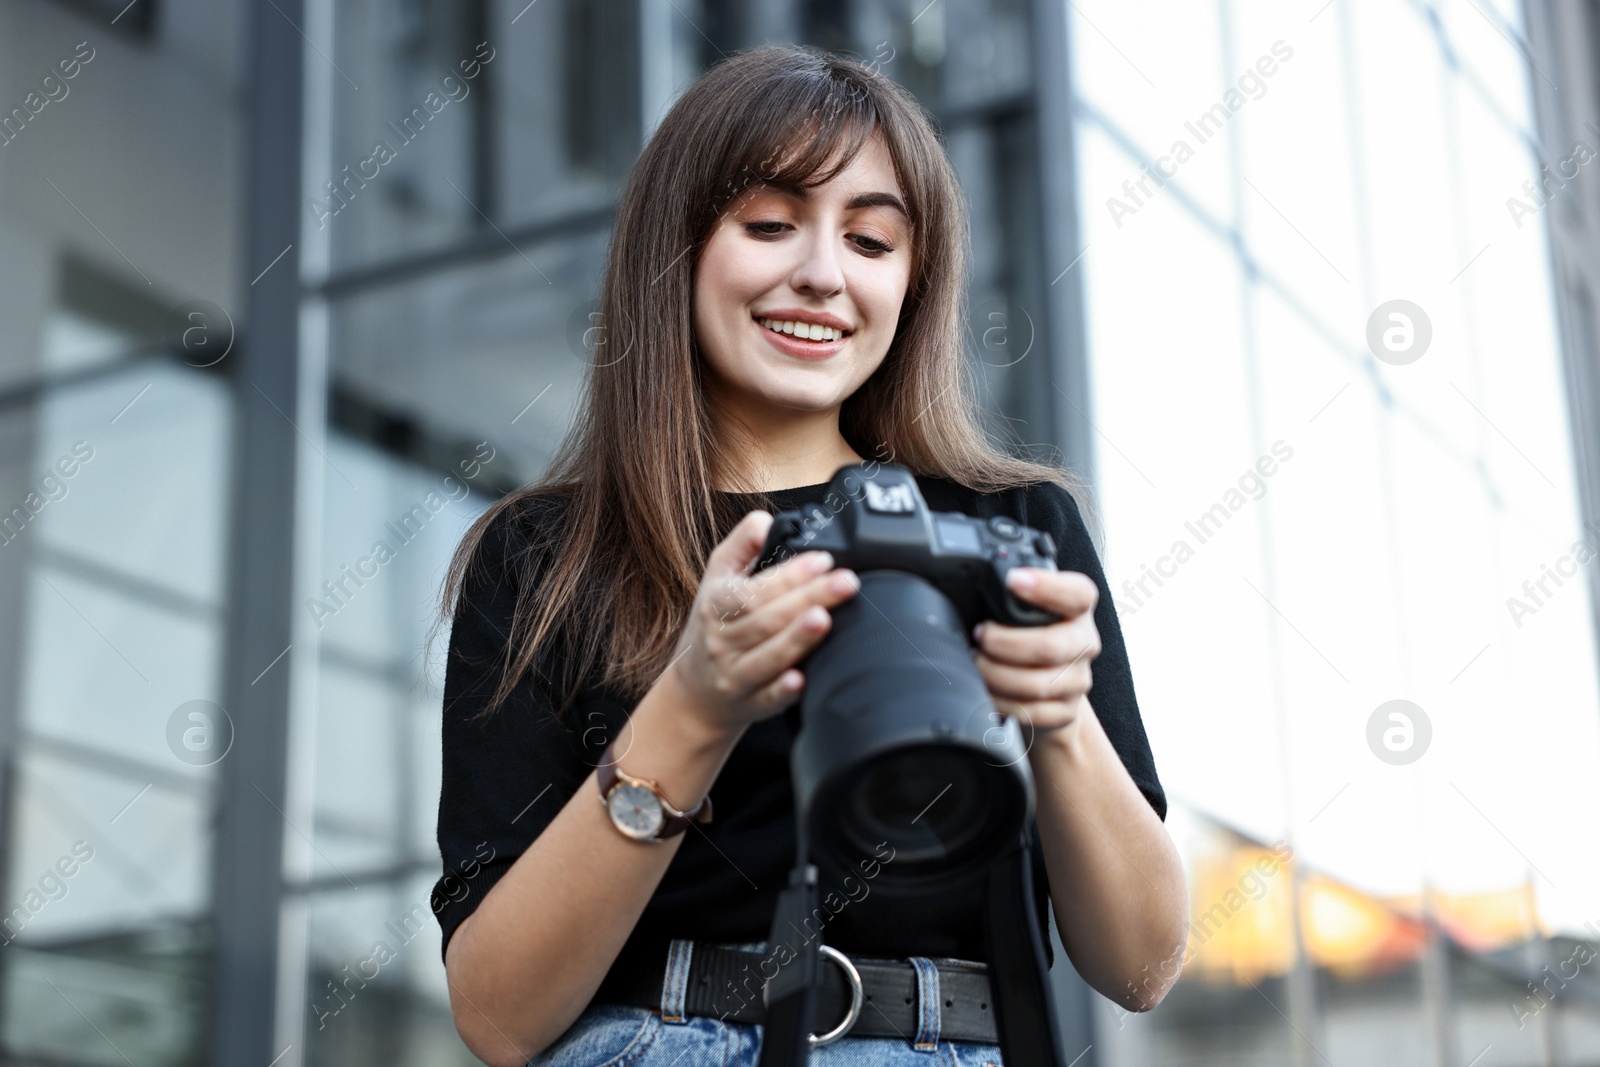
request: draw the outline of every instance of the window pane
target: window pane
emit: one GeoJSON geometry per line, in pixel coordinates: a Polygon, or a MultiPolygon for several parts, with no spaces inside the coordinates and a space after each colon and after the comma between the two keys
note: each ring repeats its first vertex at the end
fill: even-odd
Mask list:
{"type": "Polygon", "coordinates": [[[6,559],[24,571],[19,640],[17,783],[11,815],[7,899],[12,909],[5,965],[4,1043],[9,1050],[75,1063],[124,1062],[113,1047],[144,1062],[194,1062],[207,1010],[213,761],[200,760],[182,741],[191,722],[181,709],[200,701],[209,714],[219,696],[229,409],[226,382],[195,370],[148,358],[88,381],[47,392],[38,404],[10,421],[30,444],[6,454],[8,484],[26,483],[34,494],[7,526],[6,559]]]}
{"type": "Polygon", "coordinates": [[[327,457],[338,472],[324,478],[322,573],[328,576],[317,600],[304,606],[319,618],[319,693],[313,714],[315,825],[310,874],[320,889],[311,893],[307,970],[307,1063],[475,1063],[455,1034],[440,960],[439,928],[427,896],[440,871],[436,826],[440,764],[440,707],[448,623],[433,629],[441,585],[451,552],[490,498],[475,489],[503,458],[493,451],[470,451],[449,473],[405,461],[343,432],[330,434],[327,457]]]}
{"type": "MultiPolygon", "coordinates": [[[[1228,168],[1233,116],[1222,99],[1238,74],[1223,67],[1215,7],[1168,1],[1155,6],[1122,4],[1109,0],[1073,2],[1070,26],[1074,91],[1089,108],[1088,122],[1109,124],[1145,159],[1171,158],[1161,166],[1173,182],[1225,225],[1233,218],[1228,168]],[[1159,23],[1162,32],[1150,32],[1159,23]]],[[[1166,197],[1152,179],[1141,189],[1140,164],[1127,161],[1082,195],[1084,215],[1121,213],[1142,211],[1145,202],[1166,197]]]]}
{"type": "Polygon", "coordinates": [[[306,208],[317,229],[330,229],[336,267],[456,240],[482,225],[478,209],[489,212],[487,111],[492,69],[500,57],[488,37],[482,0],[381,0],[370,4],[336,5],[335,39],[328,55],[330,87],[334,102],[329,145],[313,147],[312,161],[325,154],[327,175],[308,183],[306,208]]]}
{"type": "Polygon", "coordinates": [[[447,1064],[474,1067],[478,1062],[455,1035],[440,958],[440,931],[428,905],[433,878],[414,878],[384,889],[315,894],[311,906],[311,958],[306,1029],[308,1064],[347,1067],[433,1067],[447,1064]]]}
{"type": "MultiPolygon", "coordinates": [[[[522,479],[543,470],[569,419],[591,352],[583,346],[593,331],[593,309],[605,234],[596,234],[531,248],[494,260],[340,301],[333,307],[331,363],[336,385],[369,410],[426,429],[433,437],[472,444],[487,439],[499,451],[487,474],[494,479],[515,470],[522,479]]],[[[334,470],[326,476],[347,491],[353,487],[334,470]]]]}

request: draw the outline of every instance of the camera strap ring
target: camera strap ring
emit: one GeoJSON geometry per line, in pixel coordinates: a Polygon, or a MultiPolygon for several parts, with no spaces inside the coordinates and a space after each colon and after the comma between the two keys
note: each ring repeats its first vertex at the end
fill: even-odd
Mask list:
{"type": "MultiPolygon", "coordinates": [[[[833,960],[844,973],[850,984],[850,1004],[842,1021],[824,1035],[807,1034],[811,1047],[817,1047],[831,1043],[851,1029],[859,1018],[864,1000],[864,993],[861,975],[852,961],[840,951],[824,944],[818,946],[818,951],[833,960]]],[[[763,998],[765,1001],[766,991],[763,986],[763,998]]]]}

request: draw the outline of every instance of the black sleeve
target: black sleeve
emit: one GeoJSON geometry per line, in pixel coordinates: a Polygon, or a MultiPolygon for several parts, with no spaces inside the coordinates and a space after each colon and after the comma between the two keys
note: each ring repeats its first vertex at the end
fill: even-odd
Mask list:
{"type": "Polygon", "coordinates": [[[525,677],[510,697],[490,716],[479,718],[499,682],[518,593],[514,556],[526,547],[525,521],[531,521],[531,511],[510,507],[494,518],[469,566],[454,613],[447,658],[442,727],[442,776],[437,831],[444,872],[431,893],[431,906],[442,929],[441,952],[453,933],[540,832],[552,821],[591,771],[552,716],[551,690],[541,674],[525,677]]]}
{"type": "Polygon", "coordinates": [[[1101,638],[1102,649],[1092,666],[1093,685],[1088,700],[1132,779],[1164,822],[1168,804],[1156,771],[1154,759],[1139,713],[1127,651],[1110,590],[1088,530],[1072,495],[1056,483],[1047,482],[1031,487],[1025,495],[1026,524],[1049,532],[1056,544],[1058,569],[1082,572],[1092,579],[1100,591],[1094,619],[1101,638]]]}

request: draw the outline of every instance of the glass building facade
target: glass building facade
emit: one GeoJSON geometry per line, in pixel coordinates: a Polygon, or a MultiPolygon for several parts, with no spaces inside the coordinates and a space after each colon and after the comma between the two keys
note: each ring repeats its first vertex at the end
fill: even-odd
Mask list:
{"type": "Polygon", "coordinates": [[[1171,821],[1195,875],[1231,863],[1241,840],[1291,849],[1280,914],[1233,918],[1237,881],[1195,879],[1191,936],[1192,974],[1156,1014],[1113,1022],[1102,1045],[1111,1063],[1557,1063],[1595,1055],[1594,986],[1547,1015],[1526,981],[1563,933],[1592,943],[1599,863],[1572,843],[1600,750],[1594,608],[1594,411],[1578,373],[1594,362],[1580,335],[1564,356],[1559,329],[1563,307],[1585,307],[1584,261],[1551,248],[1600,208],[1596,183],[1577,162],[1598,148],[1595,85],[1529,43],[1594,28],[1595,6],[1385,2],[1270,4],[1164,5],[1165,32],[1149,34],[1141,6],[1083,2],[1072,54],[1091,394],[1100,443],[1095,481],[1107,520],[1105,562],[1127,634],[1165,783],[1183,808],[1171,821]],[[1539,123],[1535,95],[1561,84],[1573,97],[1539,123]],[[1226,941],[1253,920],[1267,960],[1226,941]],[[1207,953],[1231,956],[1232,968],[1203,966],[1207,953]]]}
{"type": "Polygon", "coordinates": [[[0,954],[0,1062],[23,1064],[472,1064],[453,1030],[432,913],[444,626],[433,626],[443,568],[463,530],[494,497],[540,475],[573,414],[606,239],[627,167],[675,95],[722,55],[767,41],[802,41],[850,52],[914,90],[938,121],[972,208],[971,352],[996,437],[1088,475],[1152,743],[1193,881],[1192,964],[1158,1012],[1130,1017],[1078,982],[1055,943],[1063,1031],[1075,1064],[1440,1063],[1577,1063],[1600,1047],[1592,967],[1547,1007],[1524,986],[1599,932],[1600,867],[1576,838],[1600,757],[1594,574],[1572,546],[1596,546],[1596,333],[1600,198],[1593,167],[1539,184],[1581,140],[1600,150],[1600,10],[1594,2],[1111,3],[1107,0],[271,0],[17,1],[0,9],[0,596],[0,819],[6,914],[0,954]],[[1374,313],[1396,299],[1421,310],[1432,338],[1411,362],[1372,350],[1374,313]],[[1421,709],[1430,735],[1409,764],[1369,724],[1390,700],[1421,709]],[[1275,844],[1294,857],[1257,883],[1231,866],[1275,844]]]}

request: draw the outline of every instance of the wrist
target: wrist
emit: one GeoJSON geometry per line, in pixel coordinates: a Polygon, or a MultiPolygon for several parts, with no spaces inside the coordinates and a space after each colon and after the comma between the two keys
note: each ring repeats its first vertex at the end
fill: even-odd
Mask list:
{"type": "Polygon", "coordinates": [[[646,698],[679,739],[694,750],[703,751],[732,748],[743,734],[747,724],[731,724],[718,721],[706,713],[691,693],[674,663],[653,684],[646,698]]]}
{"type": "Polygon", "coordinates": [[[1037,772],[1044,761],[1056,766],[1070,766],[1080,763],[1084,758],[1085,729],[1084,714],[1080,713],[1073,721],[1063,726],[1047,730],[1035,729],[1028,753],[1031,768],[1037,772]]]}
{"type": "MultiPolygon", "coordinates": [[[[692,811],[706,797],[743,731],[718,728],[693,711],[670,670],[658,678],[629,715],[608,750],[605,764],[632,778],[654,782],[658,793],[671,807],[682,812],[692,811]]],[[[597,767],[603,794],[606,778],[605,769],[597,767]]]]}

